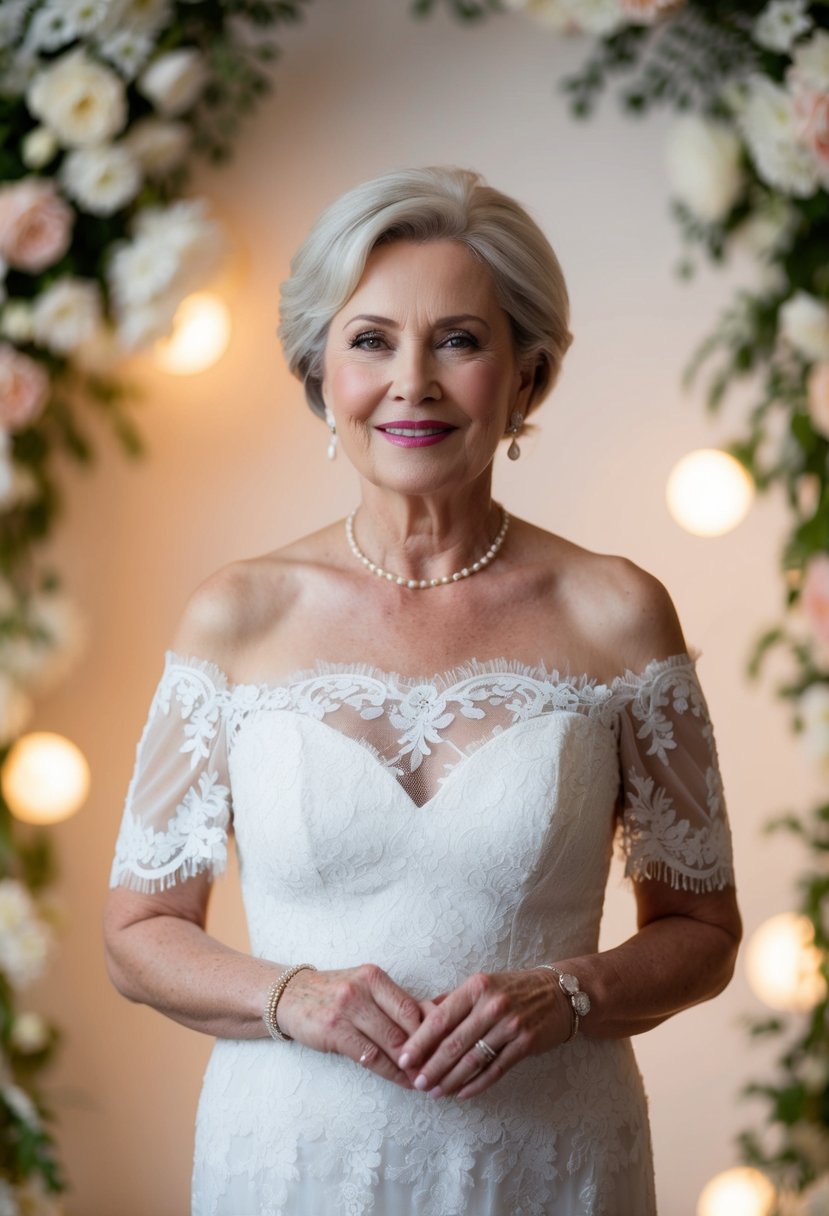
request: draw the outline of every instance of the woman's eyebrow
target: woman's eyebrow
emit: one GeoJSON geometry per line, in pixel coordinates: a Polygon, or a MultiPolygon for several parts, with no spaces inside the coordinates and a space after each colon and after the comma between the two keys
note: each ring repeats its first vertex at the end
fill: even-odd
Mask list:
{"type": "MultiPolygon", "coordinates": [[[[489,331],[490,327],[485,319],[475,314],[458,314],[440,318],[435,324],[442,325],[451,325],[471,321],[475,321],[481,324],[489,331]]],[[[344,323],[348,325],[356,321],[361,321],[383,325],[393,328],[397,328],[397,322],[389,318],[371,314],[358,314],[344,323]]]]}

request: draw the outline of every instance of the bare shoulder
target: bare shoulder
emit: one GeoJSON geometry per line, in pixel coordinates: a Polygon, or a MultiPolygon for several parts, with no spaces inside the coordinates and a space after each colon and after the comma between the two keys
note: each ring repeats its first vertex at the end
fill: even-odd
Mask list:
{"type": "Polygon", "coordinates": [[[296,593],[296,563],[276,553],[234,561],[220,568],[197,586],[187,601],[171,644],[176,653],[208,659],[230,674],[243,654],[287,612],[296,593]]]}
{"type": "Polygon", "coordinates": [[[687,648],[675,607],[667,590],[660,580],[625,557],[594,552],[557,536],[539,531],[536,535],[537,552],[550,573],[550,585],[557,600],[563,604],[574,634],[590,640],[590,648],[594,653],[594,670],[617,672],[627,669],[641,671],[650,661],[685,652],[687,648]]]}

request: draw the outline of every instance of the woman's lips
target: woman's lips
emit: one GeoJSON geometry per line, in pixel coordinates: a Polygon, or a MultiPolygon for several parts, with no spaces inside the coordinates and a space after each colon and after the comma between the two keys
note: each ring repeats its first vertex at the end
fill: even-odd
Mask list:
{"type": "Polygon", "coordinates": [[[381,425],[375,428],[381,432],[388,441],[398,446],[411,447],[420,447],[432,445],[440,442],[450,435],[456,428],[440,422],[429,420],[410,421],[406,420],[381,425]]]}

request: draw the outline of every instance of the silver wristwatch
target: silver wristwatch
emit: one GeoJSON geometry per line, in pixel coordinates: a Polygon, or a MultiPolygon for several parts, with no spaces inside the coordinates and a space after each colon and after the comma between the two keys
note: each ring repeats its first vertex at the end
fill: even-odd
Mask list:
{"type": "Polygon", "coordinates": [[[572,1011],[572,1023],[571,1032],[566,1042],[572,1041],[578,1032],[580,1019],[590,1013],[591,1003],[588,994],[581,990],[578,978],[573,974],[564,972],[550,964],[538,964],[544,968],[549,969],[557,974],[559,986],[568,998],[572,1011]]]}

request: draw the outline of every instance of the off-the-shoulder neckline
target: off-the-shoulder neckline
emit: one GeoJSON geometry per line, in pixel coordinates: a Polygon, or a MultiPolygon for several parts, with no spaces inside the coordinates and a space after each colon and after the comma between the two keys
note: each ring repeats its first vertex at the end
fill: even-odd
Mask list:
{"type": "Polygon", "coordinates": [[[486,676],[513,675],[557,687],[613,692],[623,689],[632,690],[649,683],[665,672],[686,667],[693,670],[700,652],[691,650],[659,659],[653,658],[638,673],[628,669],[608,681],[586,674],[567,675],[540,662],[534,665],[527,665],[517,660],[501,657],[483,661],[472,658],[466,662],[429,675],[405,675],[371,665],[319,660],[311,667],[297,669],[282,678],[258,681],[233,681],[221,667],[211,660],[169,649],[164,652],[166,669],[176,666],[190,667],[210,676],[214,684],[229,691],[240,689],[254,689],[260,691],[284,689],[329,676],[350,676],[375,680],[390,688],[409,689],[426,685],[443,691],[457,687],[468,680],[486,676]]]}

